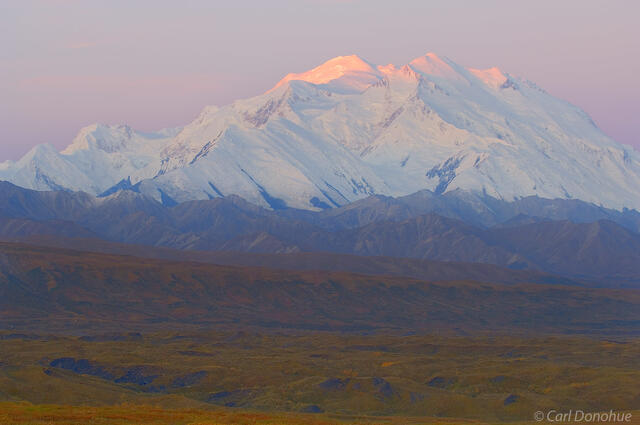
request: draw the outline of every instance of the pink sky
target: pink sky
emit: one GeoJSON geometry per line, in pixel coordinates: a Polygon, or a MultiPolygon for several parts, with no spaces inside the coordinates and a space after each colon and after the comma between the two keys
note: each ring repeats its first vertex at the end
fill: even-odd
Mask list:
{"type": "Polygon", "coordinates": [[[636,22],[640,12],[639,2],[620,0],[507,1],[399,0],[394,2],[373,0],[312,0],[156,1],[27,0],[0,2],[0,160],[17,159],[35,144],[47,142],[61,148],[67,145],[81,127],[94,122],[126,123],[145,131],[187,124],[205,105],[226,103],[265,92],[289,72],[303,72],[337,55],[356,54],[372,62],[403,64],[431,50],[467,67],[482,68],[497,66],[507,72],[530,79],[551,93],[584,108],[604,131],[620,142],[640,147],[640,79],[640,31],[636,22]]]}

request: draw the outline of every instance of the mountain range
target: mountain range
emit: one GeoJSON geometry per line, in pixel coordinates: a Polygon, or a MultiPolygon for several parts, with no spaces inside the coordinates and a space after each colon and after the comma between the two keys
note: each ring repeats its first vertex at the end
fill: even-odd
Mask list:
{"type": "MultiPolygon", "coordinates": [[[[576,280],[584,284],[608,287],[636,287],[640,285],[640,239],[638,213],[630,210],[622,212],[602,208],[574,200],[549,200],[530,198],[509,203],[488,197],[481,199],[466,192],[451,192],[441,196],[426,191],[403,198],[372,197],[338,208],[315,212],[291,209],[274,211],[250,203],[236,196],[200,201],[189,201],[173,206],[167,206],[142,194],[125,190],[100,199],[84,193],[32,191],[5,182],[0,184],[0,237],[6,240],[22,240],[44,236],[60,238],[116,242],[189,251],[223,251],[270,254],[325,253],[346,254],[370,257],[398,257],[421,260],[488,264],[513,270],[527,270],[557,275],[556,279],[533,277],[528,282],[568,282],[561,279],[576,280]],[[542,216],[522,215],[523,208],[542,216]]],[[[502,276],[497,281],[522,281],[522,277],[502,276]]],[[[280,259],[270,258],[271,266],[289,263],[280,259]]],[[[340,270],[326,265],[316,269],[340,270]]],[[[344,271],[362,271],[348,266],[344,271]]],[[[77,248],[78,244],[71,243],[68,247],[77,248]]],[[[416,276],[414,272],[400,275],[416,276]]],[[[324,260],[313,264],[327,264],[324,260]]]]}
{"type": "Polygon", "coordinates": [[[438,195],[460,190],[505,201],[516,201],[527,197],[576,199],[611,209],[640,208],[640,153],[605,136],[582,110],[543,91],[533,83],[493,68],[483,70],[466,68],[430,52],[402,66],[372,64],[356,56],[339,56],[307,72],[289,74],[264,94],[221,107],[209,106],[187,126],[150,133],[139,132],[127,126],[93,125],[84,128],[67,148],[59,152],[50,145],[38,145],[18,161],[0,163],[0,179],[29,189],[80,191],[96,196],[107,196],[122,190],[139,192],[168,206],[187,201],[239,196],[254,204],[276,210],[288,208],[315,210],[335,208],[375,195],[400,197],[426,190],[438,195]]]}

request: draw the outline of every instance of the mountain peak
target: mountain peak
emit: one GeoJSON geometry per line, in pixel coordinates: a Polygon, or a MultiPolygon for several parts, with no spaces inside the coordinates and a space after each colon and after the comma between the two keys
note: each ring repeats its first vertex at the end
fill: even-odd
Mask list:
{"type": "Polygon", "coordinates": [[[461,78],[458,72],[452,67],[447,59],[444,59],[435,54],[430,52],[413,60],[408,65],[417,72],[430,76],[452,79],[457,79],[461,78]]]}
{"type": "Polygon", "coordinates": [[[345,70],[372,70],[372,66],[366,61],[357,55],[353,54],[354,55],[338,56],[328,60],[321,65],[314,69],[331,68],[337,68],[345,70]]]}
{"type": "Polygon", "coordinates": [[[119,150],[125,145],[127,141],[131,139],[134,133],[133,129],[127,125],[110,125],[95,123],[81,129],[70,145],[65,148],[61,153],[67,155],[83,150],[87,150],[92,148],[102,150],[106,152],[113,152],[119,150]]]}
{"type": "Polygon", "coordinates": [[[347,56],[338,56],[329,60],[318,66],[308,71],[300,73],[291,73],[284,77],[275,87],[278,87],[290,81],[305,81],[314,84],[325,84],[349,74],[353,75],[362,74],[378,74],[374,67],[363,59],[356,55],[349,55],[347,56]]]}
{"type": "Polygon", "coordinates": [[[27,163],[35,159],[49,157],[58,155],[58,151],[54,146],[49,143],[44,143],[35,146],[26,153],[17,163],[27,163]]]}

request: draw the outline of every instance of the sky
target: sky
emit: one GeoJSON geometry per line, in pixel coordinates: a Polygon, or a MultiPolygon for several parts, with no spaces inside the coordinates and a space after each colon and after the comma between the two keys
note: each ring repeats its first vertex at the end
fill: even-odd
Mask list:
{"type": "Polygon", "coordinates": [[[510,74],[530,79],[550,93],[582,107],[606,133],[618,141],[640,149],[640,29],[640,2],[633,0],[524,0],[520,1],[494,0],[268,0],[150,1],[136,0],[0,0],[0,161],[19,158],[36,144],[49,143],[61,149],[70,143],[81,127],[94,123],[127,124],[144,132],[184,125],[193,120],[204,106],[225,104],[265,92],[288,73],[308,70],[335,56],[356,54],[373,63],[402,65],[430,51],[468,67],[483,68],[497,66],[510,74]]]}

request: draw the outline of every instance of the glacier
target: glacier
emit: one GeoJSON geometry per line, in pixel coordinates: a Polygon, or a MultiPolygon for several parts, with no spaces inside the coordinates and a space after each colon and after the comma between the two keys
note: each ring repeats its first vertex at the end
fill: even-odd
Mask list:
{"type": "Polygon", "coordinates": [[[183,127],[146,134],[123,125],[95,124],[82,129],[69,146],[60,152],[48,144],[36,146],[20,160],[0,163],[0,178],[28,189],[82,191],[97,196],[106,196],[121,190],[134,190],[166,204],[237,195],[253,203],[272,209],[293,208],[316,210],[341,206],[372,195],[403,196],[426,189],[441,194],[456,190],[476,192],[509,201],[531,196],[552,199],[576,199],[615,209],[640,209],[640,152],[618,143],[603,133],[583,110],[545,92],[534,83],[493,68],[483,70],[464,67],[430,52],[402,66],[373,64],[355,55],[336,57],[309,71],[289,74],[264,94],[220,107],[207,106],[194,121],[183,127]]]}

